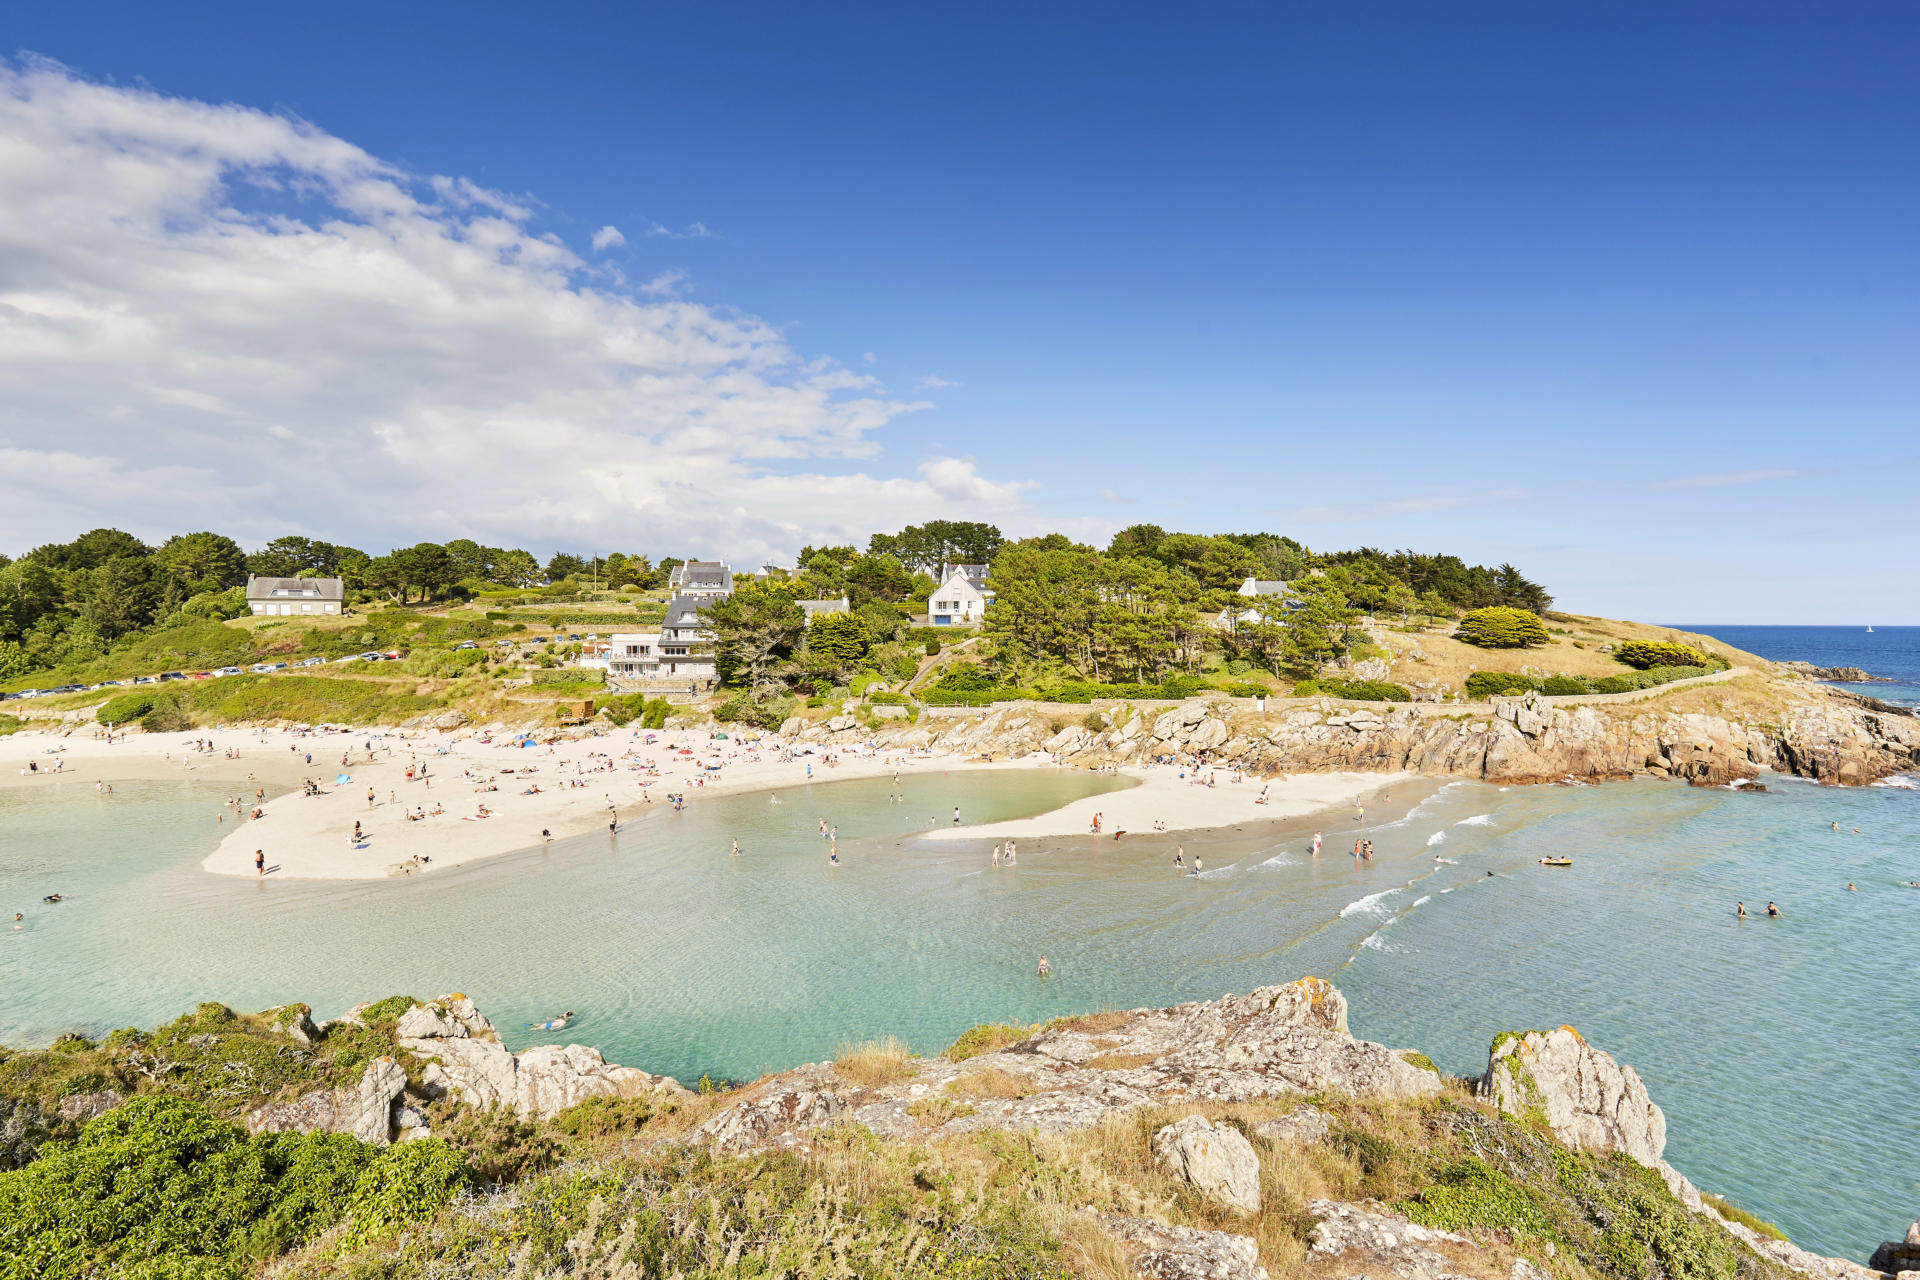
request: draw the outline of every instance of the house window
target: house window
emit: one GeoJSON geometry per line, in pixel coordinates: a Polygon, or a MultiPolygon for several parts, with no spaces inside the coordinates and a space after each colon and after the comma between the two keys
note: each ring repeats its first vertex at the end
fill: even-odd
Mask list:
{"type": "Polygon", "coordinates": [[[301,606],[301,611],[303,614],[312,612],[313,605],[304,602],[301,606]]]}

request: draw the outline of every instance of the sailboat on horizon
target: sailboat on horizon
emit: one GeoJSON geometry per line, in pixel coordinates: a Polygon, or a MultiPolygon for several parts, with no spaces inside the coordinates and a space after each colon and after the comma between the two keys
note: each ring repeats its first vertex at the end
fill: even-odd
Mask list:
{"type": "Polygon", "coordinates": [[[1874,632],[1873,626],[1869,625],[1866,628],[1866,633],[1871,634],[1874,632]]]}

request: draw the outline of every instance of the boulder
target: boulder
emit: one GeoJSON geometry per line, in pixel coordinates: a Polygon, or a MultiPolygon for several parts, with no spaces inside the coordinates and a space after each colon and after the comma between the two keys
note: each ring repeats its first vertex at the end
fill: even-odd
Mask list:
{"type": "Polygon", "coordinates": [[[375,1145],[386,1146],[392,1137],[394,1105],[406,1088],[407,1076],[394,1057],[382,1056],[369,1062],[357,1087],[313,1091],[287,1102],[271,1103],[256,1109],[246,1117],[245,1126],[250,1132],[305,1132],[320,1131],[346,1133],[375,1145]]]}
{"type": "Polygon", "coordinates": [[[1347,1259],[1345,1255],[1360,1253],[1388,1272],[1404,1276],[1445,1275],[1456,1270],[1434,1245],[1470,1245],[1465,1237],[1447,1231],[1421,1226],[1401,1215],[1377,1206],[1322,1200],[1309,1201],[1308,1210],[1319,1221],[1310,1234],[1310,1259],[1341,1258],[1343,1267],[1355,1266],[1361,1259],[1347,1259]]]}
{"type": "Polygon", "coordinates": [[[1252,1238],[1220,1231],[1166,1225],[1143,1218],[1111,1214],[1091,1214],[1118,1241],[1131,1273],[1149,1280],[1268,1280],[1268,1274],[1259,1262],[1257,1244],[1252,1238]]]}
{"type": "Polygon", "coordinates": [[[433,728],[443,731],[449,731],[466,726],[468,722],[468,718],[465,713],[457,709],[449,709],[432,718],[433,728]]]}
{"type": "Polygon", "coordinates": [[[597,1049],[578,1045],[533,1047],[517,1055],[505,1048],[491,1024],[465,995],[411,1007],[400,1019],[398,1030],[400,1047],[429,1061],[421,1082],[434,1097],[451,1091],[467,1104],[484,1109],[507,1105],[523,1118],[547,1118],[590,1097],[647,1097],[686,1093],[674,1079],[607,1063],[597,1049]]]}
{"type": "Polygon", "coordinates": [[[1562,1027],[1550,1032],[1507,1033],[1495,1039],[1479,1090],[1504,1112],[1523,1117],[1536,1112],[1543,1115],[1556,1138],[1573,1149],[1599,1152],[1622,1151],[1648,1167],[1660,1166],[1666,1130],[1663,1112],[1651,1101],[1638,1073],[1588,1044],[1572,1027],[1562,1027]]]}
{"type": "Polygon", "coordinates": [[[125,1098],[116,1090],[108,1089],[100,1091],[67,1095],[59,1100],[57,1111],[62,1119],[83,1124],[119,1105],[125,1098]]]}
{"type": "Polygon", "coordinates": [[[1274,1142],[1293,1142],[1305,1145],[1317,1145],[1326,1143],[1332,1135],[1332,1118],[1328,1113],[1316,1107],[1305,1106],[1277,1119],[1265,1122],[1256,1128],[1255,1133],[1274,1142]]]}
{"type": "Polygon", "coordinates": [[[1256,1213],[1260,1206],[1260,1170],[1258,1158],[1251,1144],[1238,1130],[1226,1125],[1217,1126],[1201,1115],[1190,1115],[1157,1131],[1152,1145],[1161,1167],[1189,1184],[1204,1198],[1244,1213],[1256,1213]]]}
{"type": "Polygon", "coordinates": [[[801,1132],[820,1127],[844,1117],[849,1109],[845,1100],[833,1091],[786,1085],[718,1113],[694,1130],[694,1137],[725,1151],[743,1151],[770,1145],[792,1145],[801,1132]]]}

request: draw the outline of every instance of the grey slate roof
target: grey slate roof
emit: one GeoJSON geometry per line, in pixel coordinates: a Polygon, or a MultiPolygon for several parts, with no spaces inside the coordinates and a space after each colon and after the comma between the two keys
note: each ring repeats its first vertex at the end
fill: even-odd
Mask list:
{"type": "Polygon", "coordinates": [[[284,599],[313,599],[338,602],[344,599],[343,581],[339,578],[295,578],[267,577],[250,575],[246,587],[246,597],[249,601],[275,598],[284,599]]]}
{"type": "Polygon", "coordinates": [[[810,621],[815,615],[850,612],[849,600],[845,596],[835,599],[811,600],[801,600],[795,601],[810,621]]]}

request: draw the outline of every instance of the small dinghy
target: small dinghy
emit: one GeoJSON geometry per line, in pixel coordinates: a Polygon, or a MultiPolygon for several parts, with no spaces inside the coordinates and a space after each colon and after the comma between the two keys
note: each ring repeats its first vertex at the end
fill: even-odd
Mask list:
{"type": "Polygon", "coordinates": [[[1571,858],[1561,857],[1544,857],[1537,860],[1540,865],[1554,867],[1569,867],[1573,864],[1571,858]]]}

